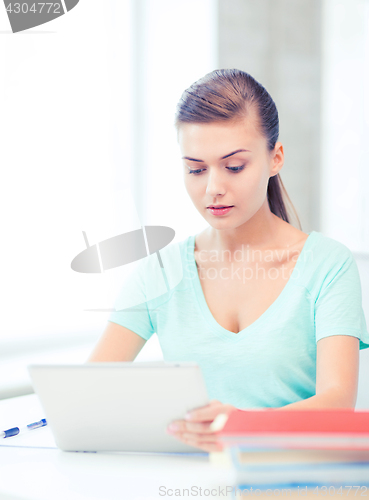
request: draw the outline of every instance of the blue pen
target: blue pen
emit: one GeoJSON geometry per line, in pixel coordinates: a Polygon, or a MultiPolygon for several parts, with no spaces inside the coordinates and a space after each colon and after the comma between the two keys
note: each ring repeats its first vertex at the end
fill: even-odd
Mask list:
{"type": "Polygon", "coordinates": [[[15,427],[4,431],[0,431],[0,438],[4,438],[11,437],[17,435],[21,432],[25,431],[26,430],[31,430],[42,427],[47,425],[47,423],[46,419],[41,419],[40,421],[29,424],[25,427],[19,428],[20,427],[15,427]]]}

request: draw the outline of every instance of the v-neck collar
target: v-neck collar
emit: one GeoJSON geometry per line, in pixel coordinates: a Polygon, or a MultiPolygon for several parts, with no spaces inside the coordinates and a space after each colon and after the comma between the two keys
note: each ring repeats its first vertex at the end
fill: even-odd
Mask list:
{"type": "Polygon", "coordinates": [[[187,262],[193,278],[191,281],[195,295],[203,315],[205,319],[215,332],[223,338],[232,341],[237,342],[247,334],[250,334],[268,320],[276,310],[280,307],[287,296],[293,283],[300,275],[300,269],[303,265],[303,259],[307,250],[310,248],[316,237],[319,233],[312,231],[307,238],[296,262],[289,279],[281,292],[277,298],[268,308],[264,313],[251,324],[238,333],[232,332],[224,328],[216,321],[211,312],[205,299],[197,269],[194,253],[195,247],[195,235],[189,236],[187,244],[187,262]]]}

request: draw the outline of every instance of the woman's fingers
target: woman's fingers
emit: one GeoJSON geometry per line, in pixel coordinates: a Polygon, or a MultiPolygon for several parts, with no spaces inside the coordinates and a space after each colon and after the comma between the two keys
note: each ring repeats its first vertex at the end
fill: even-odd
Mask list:
{"type": "Polygon", "coordinates": [[[198,422],[209,421],[213,421],[216,416],[220,413],[224,413],[227,414],[236,409],[234,406],[222,403],[216,400],[214,400],[210,402],[210,404],[205,406],[201,408],[195,409],[187,413],[185,417],[185,421],[198,422]]]}
{"type": "Polygon", "coordinates": [[[174,421],[168,426],[168,430],[175,432],[189,432],[209,434],[214,433],[210,428],[211,422],[193,422],[181,420],[177,420],[179,421],[174,421]]]}
{"type": "Polygon", "coordinates": [[[179,431],[178,436],[185,440],[195,440],[199,442],[206,443],[214,443],[218,441],[216,435],[210,435],[203,433],[204,434],[196,433],[196,434],[189,432],[180,432],[179,431]]]}
{"type": "Polygon", "coordinates": [[[215,451],[223,451],[223,445],[217,442],[215,438],[213,439],[206,434],[200,435],[195,435],[191,433],[187,433],[179,433],[173,434],[174,437],[188,445],[201,449],[208,452],[215,451]]]}
{"type": "Polygon", "coordinates": [[[187,444],[208,452],[213,451],[223,451],[223,446],[218,440],[218,436],[215,431],[211,426],[218,415],[221,414],[226,417],[232,411],[237,409],[231,405],[224,404],[216,400],[212,400],[208,405],[193,410],[187,415],[185,420],[177,420],[170,423],[166,431],[174,437],[187,444]]]}

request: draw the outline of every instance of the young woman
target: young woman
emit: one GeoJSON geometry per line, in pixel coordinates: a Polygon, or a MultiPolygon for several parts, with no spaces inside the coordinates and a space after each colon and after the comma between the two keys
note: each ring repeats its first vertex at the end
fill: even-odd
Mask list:
{"type": "MultiPolygon", "coordinates": [[[[350,250],[344,245],[316,231],[306,233],[292,226],[284,204],[279,173],[284,163],[283,145],[278,141],[279,121],[275,103],[265,88],[247,73],[235,69],[213,71],[202,78],[184,92],[178,104],[175,123],[182,156],[185,187],[193,203],[209,225],[205,230],[176,244],[182,260],[183,275],[177,286],[162,291],[136,310],[114,312],[103,335],[88,361],[133,361],[151,334],[157,332],[165,361],[196,361],[202,369],[211,403],[167,428],[178,439],[207,452],[220,449],[209,426],[219,413],[228,413],[235,408],[266,408],[301,409],[339,407],[354,408],[357,394],[359,349],[369,347],[369,338],[361,302],[361,286],[357,266],[350,250]]],[[[135,287],[145,292],[150,289],[153,272],[148,259],[143,259],[142,272],[135,275],[135,287]]]]}

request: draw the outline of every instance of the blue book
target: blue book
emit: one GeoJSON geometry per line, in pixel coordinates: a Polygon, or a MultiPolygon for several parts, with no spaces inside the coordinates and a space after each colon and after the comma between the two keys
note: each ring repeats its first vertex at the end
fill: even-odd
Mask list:
{"type": "Polygon", "coordinates": [[[360,486],[369,486],[369,459],[368,450],[308,450],[298,449],[294,450],[276,449],[260,449],[240,447],[235,446],[228,449],[236,475],[237,488],[242,489],[253,487],[266,489],[287,487],[292,488],[304,487],[331,486],[336,488],[356,485],[360,486]]]}

